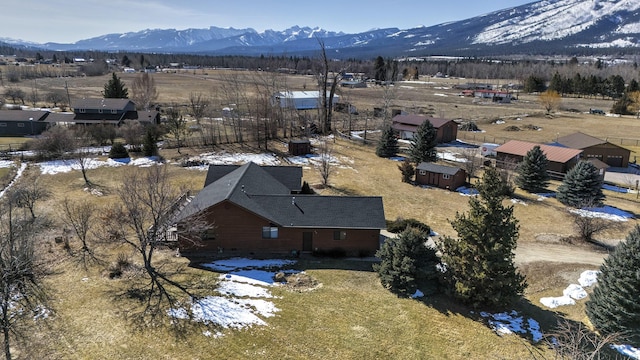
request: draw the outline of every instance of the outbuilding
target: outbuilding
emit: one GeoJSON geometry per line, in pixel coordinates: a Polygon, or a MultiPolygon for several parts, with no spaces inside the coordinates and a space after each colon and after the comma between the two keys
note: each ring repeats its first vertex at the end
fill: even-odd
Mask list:
{"type": "Polygon", "coordinates": [[[425,162],[421,162],[416,168],[416,184],[431,186],[449,190],[454,190],[462,186],[466,183],[466,170],[456,167],[425,162]]]}

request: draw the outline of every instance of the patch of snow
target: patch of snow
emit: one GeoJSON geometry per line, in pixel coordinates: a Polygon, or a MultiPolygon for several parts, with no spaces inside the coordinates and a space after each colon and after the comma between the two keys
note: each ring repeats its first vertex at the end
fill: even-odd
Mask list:
{"type": "Polygon", "coordinates": [[[588,270],[583,272],[582,272],[578,280],[579,284],[584,287],[586,287],[593,286],[596,282],[597,284],[597,278],[600,273],[600,271],[596,270],[588,270]]]}
{"type": "Polygon", "coordinates": [[[563,296],[559,297],[544,297],[540,299],[540,303],[549,308],[556,308],[560,306],[573,305],[577,304],[573,301],[575,300],[568,296],[563,296]]]}
{"type": "Polygon", "coordinates": [[[217,289],[219,293],[229,296],[238,297],[266,298],[273,298],[273,296],[266,288],[253,285],[246,283],[242,283],[234,281],[221,281],[217,289]]]}
{"type": "Polygon", "coordinates": [[[0,160],[0,168],[6,168],[13,167],[15,165],[14,161],[10,160],[0,160]]]}
{"type": "Polygon", "coordinates": [[[512,203],[517,204],[523,205],[525,206],[529,205],[524,201],[519,199],[512,198],[511,201],[512,203]]]}
{"type": "Polygon", "coordinates": [[[7,191],[9,190],[22,175],[27,166],[27,164],[26,163],[22,163],[15,176],[13,180],[1,191],[0,192],[0,198],[2,198],[6,192],[7,191]]]}
{"type": "MultiPolygon", "coordinates": [[[[205,324],[217,325],[226,328],[231,328],[240,329],[257,325],[265,326],[266,322],[258,316],[269,317],[274,316],[275,312],[280,311],[272,303],[262,300],[240,299],[230,299],[223,297],[213,296],[210,296],[194,301],[189,305],[193,321],[201,322],[205,324]]],[[[180,319],[190,319],[189,312],[186,308],[182,307],[181,308],[171,309],[167,312],[171,316],[180,319]]]]}
{"type": "Polygon", "coordinates": [[[600,218],[612,221],[620,222],[624,222],[628,221],[628,218],[623,216],[609,213],[584,209],[571,209],[570,212],[578,215],[582,217],[600,218]]]}
{"type": "Polygon", "coordinates": [[[500,336],[508,335],[516,333],[529,334],[532,336],[534,342],[538,342],[542,339],[543,335],[540,329],[539,323],[535,319],[528,318],[525,327],[524,318],[515,311],[511,311],[510,313],[501,313],[493,314],[485,312],[480,313],[481,316],[488,319],[489,326],[500,336]]]}
{"type": "Polygon", "coordinates": [[[631,345],[611,345],[611,347],[620,353],[633,359],[640,360],[640,349],[632,347],[631,345]]]}
{"type": "Polygon", "coordinates": [[[570,284],[568,287],[563,290],[563,294],[564,296],[568,296],[575,300],[579,300],[583,299],[587,297],[587,294],[583,287],[579,285],[575,284],[570,284]]]}
{"type": "Polygon", "coordinates": [[[434,96],[447,97],[448,97],[448,95],[441,93],[434,93],[434,96]]]}

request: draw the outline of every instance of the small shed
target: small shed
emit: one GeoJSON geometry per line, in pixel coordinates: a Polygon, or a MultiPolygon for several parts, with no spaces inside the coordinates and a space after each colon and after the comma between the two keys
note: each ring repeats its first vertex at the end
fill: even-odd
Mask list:
{"type": "Polygon", "coordinates": [[[311,153],[311,145],[310,140],[306,139],[302,140],[290,140],[288,144],[288,150],[291,155],[296,156],[305,155],[311,153]]]}
{"type": "Polygon", "coordinates": [[[460,168],[456,167],[436,164],[432,163],[422,162],[416,167],[416,183],[422,185],[433,186],[444,189],[451,190],[455,190],[466,183],[466,171],[460,168]]]}

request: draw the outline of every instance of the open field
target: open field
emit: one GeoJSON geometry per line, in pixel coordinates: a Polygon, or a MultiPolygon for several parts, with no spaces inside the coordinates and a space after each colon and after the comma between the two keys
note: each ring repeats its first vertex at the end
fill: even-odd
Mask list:
{"type": "MultiPolygon", "coordinates": [[[[532,344],[529,338],[516,335],[498,336],[479,315],[441,295],[412,299],[399,299],[382,288],[369,262],[312,258],[300,260],[295,266],[323,284],[310,292],[294,292],[278,287],[272,288],[273,302],[281,310],[266,320],[268,325],[239,330],[227,330],[194,325],[178,335],[171,331],[168,320],[160,327],[142,327],[126,316],[141,306],[129,297],[119,296],[133,284],[145,281],[135,273],[121,279],[111,280],[106,275],[106,269],[121,253],[134,257],[132,250],[120,244],[94,242],[95,251],[105,262],[82,269],[75,258],[53,240],[61,232],[59,203],[63,198],[86,199],[106,209],[117,200],[117,188],[128,167],[92,169],[87,174],[104,195],[100,197],[87,192],[80,171],[40,176],[37,164],[25,172],[24,179],[36,177],[53,192],[53,197],[37,206],[38,213],[49,216],[54,222],[50,233],[43,237],[40,249],[51,269],[47,279],[55,312],[47,326],[33,333],[19,358],[68,359],[246,359],[386,359],[527,359],[539,351],[550,359],[554,356],[544,344],[532,344]],[[204,330],[221,331],[223,336],[217,338],[203,335],[204,330]]],[[[604,138],[620,139],[639,156],[640,120],[630,117],[615,118],[584,114],[590,107],[608,109],[612,101],[596,99],[564,99],[561,111],[550,118],[545,117],[534,95],[523,95],[513,104],[473,104],[472,99],[459,97],[451,85],[471,80],[443,79],[424,79],[420,82],[401,83],[396,86],[392,107],[477,122],[483,133],[459,133],[459,139],[476,142],[501,142],[507,139],[546,141],[577,131],[604,138]],[[528,124],[539,126],[541,130],[504,131],[507,126],[515,125],[523,128],[528,124]],[[505,124],[492,124],[499,117],[505,124]]],[[[558,319],[585,322],[584,302],[552,310],[540,305],[540,297],[558,296],[567,285],[575,282],[582,271],[596,269],[607,255],[606,251],[586,244],[568,244],[560,240],[574,233],[567,209],[554,199],[539,200],[535,196],[516,190],[514,209],[521,228],[515,260],[529,283],[524,299],[513,309],[540,322],[544,332],[550,331],[558,319]]],[[[383,197],[386,219],[415,218],[428,224],[440,235],[456,236],[449,222],[457,213],[466,211],[468,198],[448,191],[415,187],[401,182],[397,162],[376,157],[372,145],[338,139],[329,143],[340,164],[330,179],[330,188],[319,190],[321,194],[378,195],[383,197]]],[[[162,103],[187,103],[190,91],[219,95],[219,82],[230,74],[221,70],[198,71],[194,73],[154,75],[162,103]]],[[[187,266],[188,260],[174,256],[174,251],[162,251],[157,265],[170,270],[186,267],[178,279],[195,279],[197,283],[214,293],[218,274],[187,266]]],[[[50,79],[37,80],[44,86],[64,88],[66,80],[72,96],[99,96],[108,76],[94,78],[50,79]]],[[[364,89],[341,89],[343,98],[355,104],[361,112],[357,124],[361,129],[367,112],[382,104],[383,88],[373,87],[364,89]]],[[[201,190],[206,172],[168,165],[174,183],[185,189],[201,190]]],[[[635,194],[622,194],[606,191],[606,204],[640,215],[640,203],[635,194]]],[[[620,228],[597,235],[597,240],[615,245],[640,221],[636,218],[622,224],[620,228]]],[[[300,89],[315,82],[312,77],[291,76],[285,80],[291,89],[300,89]]],[[[213,149],[243,152],[256,151],[252,142],[244,145],[226,145],[213,149]]],[[[303,180],[319,185],[321,177],[313,167],[304,167],[303,180]]],[[[166,159],[184,158],[174,148],[161,152],[166,159]]],[[[189,148],[181,152],[193,155],[213,150],[189,148]]],[[[248,84],[257,74],[245,72],[238,75],[248,84]]],[[[286,150],[284,142],[273,141],[269,149],[286,150]]],[[[134,74],[119,74],[128,85],[134,74]]],[[[379,120],[367,122],[368,130],[380,125],[379,120]]],[[[553,181],[552,190],[560,184],[553,181]]]]}

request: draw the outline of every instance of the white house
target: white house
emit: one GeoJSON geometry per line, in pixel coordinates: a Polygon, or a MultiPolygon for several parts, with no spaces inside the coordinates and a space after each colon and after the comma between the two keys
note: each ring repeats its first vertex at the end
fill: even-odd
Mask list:
{"type": "MultiPolygon", "coordinates": [[[[320,91],[285,91],[283,92],[278,92],[272,95],[271,102],[273,106],[279,105],[282,108],[289,108],[299,110],[303,110],[316,109],[320,107],[320,91]]],[[[331,105],[334,105],[338,102],[339,96],[335,94],[331,105]]],[[[327,93],[327,100],[330,94],[327,93]]]]}

